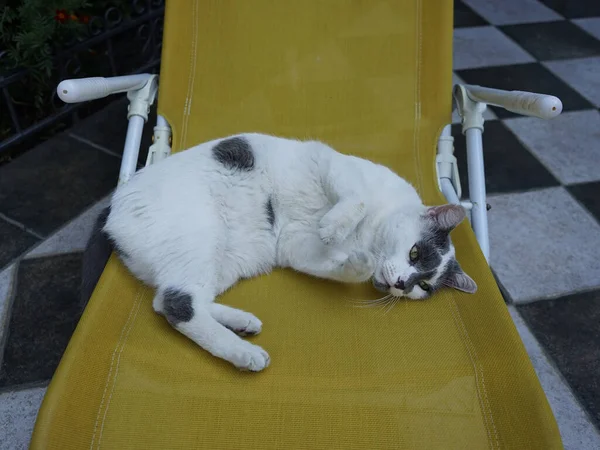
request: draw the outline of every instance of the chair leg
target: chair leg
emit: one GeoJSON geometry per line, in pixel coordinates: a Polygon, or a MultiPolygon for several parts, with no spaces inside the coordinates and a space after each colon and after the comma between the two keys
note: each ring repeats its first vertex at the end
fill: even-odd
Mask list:
{"type": "Polygon", "coordinates": [[[459,113],[462,119],[462,131],[466,136],[467,154],[468,176],[471,210],[471,225],[481,249],[487,261],[489,261],[490,251],[488,229],[486,193],[482,138],[484,123],[483,113],[488,105],[478,102],[471,99],[462,85],[455,85],[454,96],[459,113]]]}
{"type": "Polygon", "coordinates": [[[451,135],[451,126],[447,125],[443,129],[438,142],[438,153],[436,158],[437,174],[439,187],[448,202],[452,204],[459,204],[463,206],[467,212],[467,216],[471,224],[473,223],[472,217],[473,203],[470,201],[460,201],[462,191],[461,186],[456,157],[454,155],[453,138],[451,135]]]}
{"type": "Polygon", "coordinates": [[[137,167],[137,163],[141,141],[143,130],[145,123],[144,118],[138,115],[132,115],[129,119],[120,170],[119,177],[119,184],[123,184],[127,182],[135,172],[137,167]]]}
{"type": "Polygon", "coordinates": [[[472,206],[471,213],[471,219],[472,227],[485,257],[489,262],[489,255],[490,251],[489,244],[486,192],[482,140],[482,130],[478,128],[470,128],[466,130],[468,175],[470,198],[472,206]]]}
{"type": "Polygon", "coordinates": [[[129,121],[120,171],[119,178],[119,184],[126,183],[136,171],[140,145],[144,125],[148,118],[148,114],[153,103],[156,97],[158,86],[158,77],[155,75],[151,75],[148,81],[142,88],[128,91],[127,96],[129,101],[129,105],[127,117],[129,121]]]}

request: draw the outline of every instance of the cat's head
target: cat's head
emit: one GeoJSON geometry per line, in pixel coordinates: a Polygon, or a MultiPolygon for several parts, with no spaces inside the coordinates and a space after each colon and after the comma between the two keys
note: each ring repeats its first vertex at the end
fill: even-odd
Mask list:
{"type": "Polygon", "coordinates": [[[450,233],[465,217],[465,209],[458,205],[444,205],[427,208],[423,213],[414,214],[399,212],[388,217],[382,227],[379,254],[373,279],[374,286],[380,291],[392,294],[396,297],[407,297],[413,299],[423,299],[428,297],[436,290],[445,286],[473,294],[477,289],[476,283],[462,270],[455,257],[454,247],[450,239],[450,233]]]}

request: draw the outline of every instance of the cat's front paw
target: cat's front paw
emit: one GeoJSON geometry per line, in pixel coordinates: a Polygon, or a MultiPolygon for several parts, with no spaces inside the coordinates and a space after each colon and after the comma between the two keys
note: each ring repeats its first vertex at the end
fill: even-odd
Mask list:
{"type": "Polygon", "coordinates": [[[370,254],[361,251],[357,251],[350,254],[344,266],[344,268],[347,274],[352,281],[361,282],[368,280],[373,275],[375,268],[374,258],[370,254]]]}
{"type": "Polygon", "coordinates": [[[270,360],[268,353],[260,347],[243,340],[240,340],[230,354],[229,361],[240,370],[258,372],[268,367],[270,360]]]}
{"type": "Polygon", "coordinates": [[[364,218],[365,212],[365,204],[361,201],[345,201],[335,205],[329,212],[322,217],[319,223],[319,234],[322,241],[327,245],[335,245],[344,242],[356,228],[359,222],[364,218]]]}
{"type": "Polygon", "coordinates": [[[332,224],[331,221],[322,219],[319,224],[319,235],[322,242],[326,245],[335,245],[341,243],[346,240],[346,239],[350,233],[349,227],[344,227],[344,225],[340,223],[335,221],[332,224]]]}

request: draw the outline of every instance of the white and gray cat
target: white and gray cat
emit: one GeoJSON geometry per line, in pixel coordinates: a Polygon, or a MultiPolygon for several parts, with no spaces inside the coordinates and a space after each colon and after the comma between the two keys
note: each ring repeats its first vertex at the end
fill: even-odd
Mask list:
{"type": "Polygon", "coordinates": [[[372,280],[376,289],[397,297],[424,299],[443,286],[471,293],[476,292],[476,284],[458,265],[449,232],[465,218],[463,207],[452,205],[425,207],[412,186],[386,167],[356,157],[344,155],[317,141],[300,141],[259,134],[241,134],[201,144],[141,170],[129,182],[116,189],[103,229],[134,276],[157,289],[152,305],[175,328],[212,354],[244,370],[259,371],[269,366],[267,351],[239,337],[261,332],[262,323],[253,314],[214,302],[216,297],[240,280],[269,272],[273,267],[288,267],[317,277],[352,283],[372,280]]]}

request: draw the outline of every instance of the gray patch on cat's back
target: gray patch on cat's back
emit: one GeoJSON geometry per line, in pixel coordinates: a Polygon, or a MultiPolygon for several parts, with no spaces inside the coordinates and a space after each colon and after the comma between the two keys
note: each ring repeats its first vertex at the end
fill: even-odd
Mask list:
{"type": "Polygon", "coordinates": [[[194,317],[194,310],[192,304],[192,298],[190,294],[184,292],[174,288],[167,288],[163,295],[163,313],[170,324],[174,326],[181,322],[188,322],[194,317]]]}
{"type": "Polygon", "coordinates": [[[271,227],[273,227],[275,223],[275,214],[273,206],[272,198],[270,195],[265,205],[266,212],[267,216],[267,219],[271,227]]]}
{"type": "Polygon", "coordinates": [[[245,138],[241,137],[233,137],[221,141],[212,148],[213,157],[227,169],[245,171],[250,171],[254,168],[255,160],[251,146],[245,138]]]}

